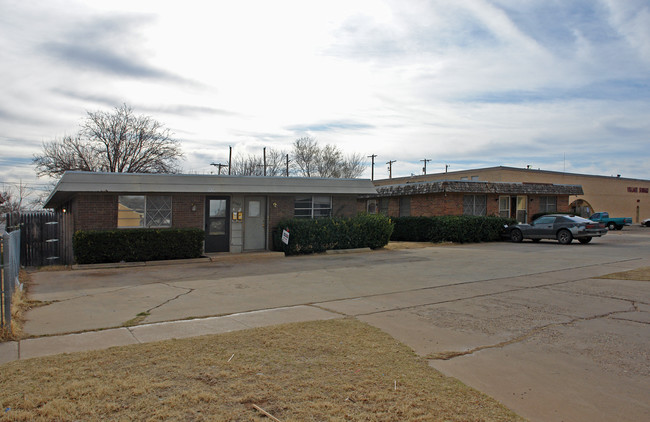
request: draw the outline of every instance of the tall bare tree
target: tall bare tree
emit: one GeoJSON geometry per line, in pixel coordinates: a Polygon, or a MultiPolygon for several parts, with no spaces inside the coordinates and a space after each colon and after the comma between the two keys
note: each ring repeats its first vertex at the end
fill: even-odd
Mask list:
{"type": "MultiPolygon", "coordinates": [[[[233,158],[231,173],[233,175],[260,176],[264,176],[264,159],[263,155],[250,154],[246,155],[239,153],[233,158]]],[[[266,176],[282,176],[286,175],[286,155],[285,151],[266,148],[266,176]]]]}
{"type": "Polygon", "coordinates": [[[263,176],[263,162],[262,157],[258,157],[253,154],[244,155],[244,154],[239,153],[233,158],[232,162],[231,175],[248,176],[263,176]]]}
{"type": "Polygon", "coordinates": [[[294,141],[292,154],[293,158],[292,162],[295,170],[301,175],[305,177],[311,177],[316,176],[317,170],[317,163],[319,159],[320,149],[316,140],[310,137],[302,137],[294,141]]]}
{"type": "Polygon", "coordinates": [[[140,173],[174,173],[178,171],[178,161],[183,155],[177,140],[173,139],[170,131],[159,122],[148,116],[134,114],[132,108],[125,104],[109,112],[89,112],[77,135],[67,136],[62,139],[44,143],[42,153],[34,156],[33,161],[38,175],[59,176],[70,170],[140,173]]]}
{"type": "Polygon", "coordinates": [[[292,153],[294,171],[304,177],[345,178],[358,178],[363,173],[364,169],[363,159],[360,154],[353,154],[345,156],[339,148],[330,144],[321,147],[315,139],[308,137],[303,137],[294,141],[292,153]]]}
{"type": "Polygon", "coordinates": [[[365,169],[364,159],[362,155],[358,153],[354,153],[345,157],[342,163],[341,173],[340,177],[345,178],[359,178],[363,173],[365,169]]]}

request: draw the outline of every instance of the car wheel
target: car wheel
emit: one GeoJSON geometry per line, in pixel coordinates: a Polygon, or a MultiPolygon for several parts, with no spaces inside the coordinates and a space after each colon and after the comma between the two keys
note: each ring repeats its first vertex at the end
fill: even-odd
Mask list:
{"type": "Polygon", "coordinates": [[[616,224],[613,222],[609,222],[607,226],[609,230],[615,230],[616,228],[616,224]]]}
{"type": "Polygon", "coordinates": [[[510,234],[510,238],[512,242],[518,243],[522,242],[523,238],[523,234],[522,234],[521,230],[517,229],[513,229],[510,234]]]}
{"type": "Polygon", "coordinates": [[[563,229],[558,232],[557,237],[558,242],[561,244],[567,245],[571,243],[573,239],[573,237],[570,231],[569,230],[563,229]]]}
{"type": "Polygon", "coordinates": [[[579,241],[581,244],[585,244],[589,243],[592,239],[592,237],[587,237],[583,238],[580,238],[579,241]]]}

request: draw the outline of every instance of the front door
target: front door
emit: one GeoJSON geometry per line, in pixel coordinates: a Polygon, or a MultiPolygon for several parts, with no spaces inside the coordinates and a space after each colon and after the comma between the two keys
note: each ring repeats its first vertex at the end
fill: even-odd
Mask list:
{"type": "Polygon", "coordinates": [[[205,244],[205,252],[229,252],[229,199],[228,197],[206,196],[205,213],[205,231],[206,235],[205,244]]]}
{"type": "Polygon", "coordinates": [[[266,245],[265,239],[266,211],[266,204],[265,197],[245,197],[244,218],[244,250],[264,250],[266,245]]]}
{"type": "Polygon", "coordinates": [[[518,222],[522,223],[526,223],[527,221],[527,196],[517,196],[516,199],[516,218],[518,222]]]}

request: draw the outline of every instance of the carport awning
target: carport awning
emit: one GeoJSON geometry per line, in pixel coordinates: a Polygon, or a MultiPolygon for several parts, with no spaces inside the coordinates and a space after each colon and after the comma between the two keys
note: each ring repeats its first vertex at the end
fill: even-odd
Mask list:
{"type": "Polygon", "coordinates": [[[370,179],[343,179],[284,177],[268,177],[213,175],[165,174],[112,173],[92,172],[66,172],[62,177],[46,201],[44,208],[58,208],[74,195],[80,193],[176,193],[227,194],[239,193],[248,194],[309,194],[344,195],[363,195],[376,194],[376,190],[370,179]]]}

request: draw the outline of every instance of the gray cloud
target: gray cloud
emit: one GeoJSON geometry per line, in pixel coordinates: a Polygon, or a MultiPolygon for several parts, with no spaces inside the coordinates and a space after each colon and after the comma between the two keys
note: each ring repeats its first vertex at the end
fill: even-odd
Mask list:
{"type": "Polygon", "coordinates": [[[74,68],[95,71],[103,74],[142,79],[163,80],[178,83],[196,84],[196,83],[146,63],[146,55],[133,47],[141,40],[137,31],[153,20],[153,16],[143,15],[121,15],[99,16],[93,16],[81,22],[70,22],[71,29],[62,32],[58,39],[41,43],[36,46],[37,53],[42,53],[59,60],[74,68]]]}
{"type": "Polygon", "coordinates": [[[288,130],[296,132],[331,132],[344,130],[353,131],[369,129],[375,128],[373,126],[368,124],[350,121],[331,121],[329,122],[322,122],[310,124],[293,125],[286,128],[288,130]]]}

